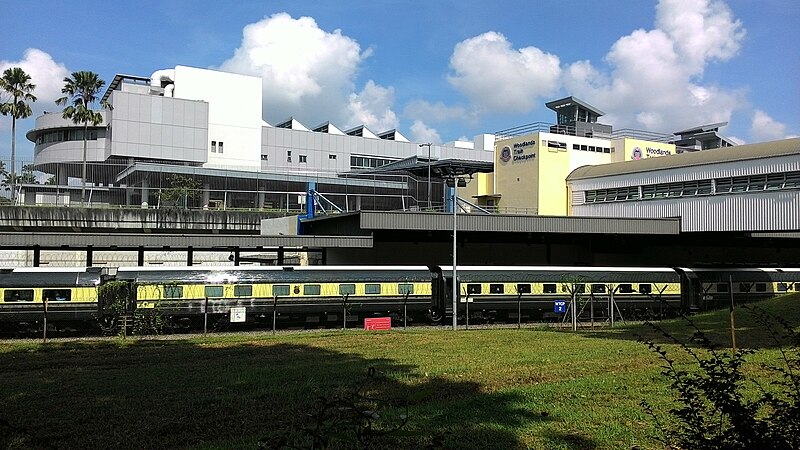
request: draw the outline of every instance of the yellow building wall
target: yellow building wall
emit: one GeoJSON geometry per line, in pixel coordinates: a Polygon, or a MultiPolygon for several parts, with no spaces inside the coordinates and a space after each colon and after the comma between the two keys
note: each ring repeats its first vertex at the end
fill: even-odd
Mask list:
{"type": "Polygon", "coordinates": [[[548,147],[543,140],[540,144],[539,178],[538,187],[539,194],[538,215],[567,215],[567,196],[565,179],[570,172],[570,154],[573,150],[548,147]]]}
{"type": "Polygon", "coordinates": [[[674,144],[664,143],[629,138],[613,139],[612,144],[615,148],[615,161],[628,161],[655,157],[675,155],[676,151],[674,144]]]}
{"type": "Polygon", "coordinates": [[[500,212],[509,214],[520,213],[534,213],[538,209],[539,199],[539,160],[541,152],[539,146],[539,132],[529,135],[516,137],[498,141],[495,148],[495,181],[496,193],[501,196],[498,200],[498,205],[500,212]]]}

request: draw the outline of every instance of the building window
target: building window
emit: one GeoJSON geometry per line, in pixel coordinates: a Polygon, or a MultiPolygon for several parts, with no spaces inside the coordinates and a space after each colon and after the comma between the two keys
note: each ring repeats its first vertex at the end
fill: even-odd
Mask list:
{"type": "Polygon", "coordinates": [[[212,153],[216,153],[217,146],[217,142],[215,141],[211,141],[211,151],[212,153]]]}
{"type": "Polygon", "coordinates": [[[261,157],[261,161],[268,161],[268,155],[264,154],[262,154],[261,157]]]}
{"type": "Polygon", "coordinates": [[[337,155],[333,154],[330,154],[329,157],[330,160],[335,160],[337,159],[337,155]]]}
{"type": "Polygon", "coordinates": [[[292,161],[292,151],[290,150],[288,151],[287,152],[287,162],[291,163],[292,161]]]}
{"type": "Polygon", "coordinates": [[[220,141],[218,143],[218,153],[223,153],[223,143],[224,142],[220,141]]]}
{"type": "Polygon", "coordinates": [[[299,162],[302,163],[307,163],[307,156],[305,155],[299,155],[299,162]]]}

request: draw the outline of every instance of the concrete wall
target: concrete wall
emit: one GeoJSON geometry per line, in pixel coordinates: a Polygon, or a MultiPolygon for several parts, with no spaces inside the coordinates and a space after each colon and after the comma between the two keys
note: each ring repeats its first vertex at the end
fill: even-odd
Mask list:
{"type": "Polygon", "coordinates": [[[205,102],[116,91],[112,95],[113,108],[112,113],[112,143],[107,158],[112,156],[175,161],[188,161],[197,164],[207,162],[207,149],[209,104],[205,102]]]}

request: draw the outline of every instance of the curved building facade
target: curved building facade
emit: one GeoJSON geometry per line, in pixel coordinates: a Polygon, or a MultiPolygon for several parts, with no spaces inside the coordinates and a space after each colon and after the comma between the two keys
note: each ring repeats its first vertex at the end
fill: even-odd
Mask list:
{"type": "MultiPolygon", "coordinates": [[[[26,138],[35,144],[34,149],[34,164],[37,170],[48,173],[57,174],[58,178],[65,183],[66,177],[80,177],[83,159],[84,125],[73,123],[71,119],[64,119],[60,113],[47,113],[36,118],[35,127],[26,133],[26,138]]],[[[108,124],[108,111],[101,111],[104,120],[97,126],[90,126],[86,129],[88,134],[86,159],[88,163],[105,161],[108,157],[110,145],[108,124]]]]}

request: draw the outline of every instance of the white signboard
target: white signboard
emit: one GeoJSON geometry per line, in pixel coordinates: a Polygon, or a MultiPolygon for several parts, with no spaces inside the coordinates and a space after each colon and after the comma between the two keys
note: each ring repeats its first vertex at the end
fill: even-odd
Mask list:
{"type": "Polygon", "coordinates": [[[242,323],[246,321],[246,307],[232,307],[230,310],[230,323],[242,323]]]}

